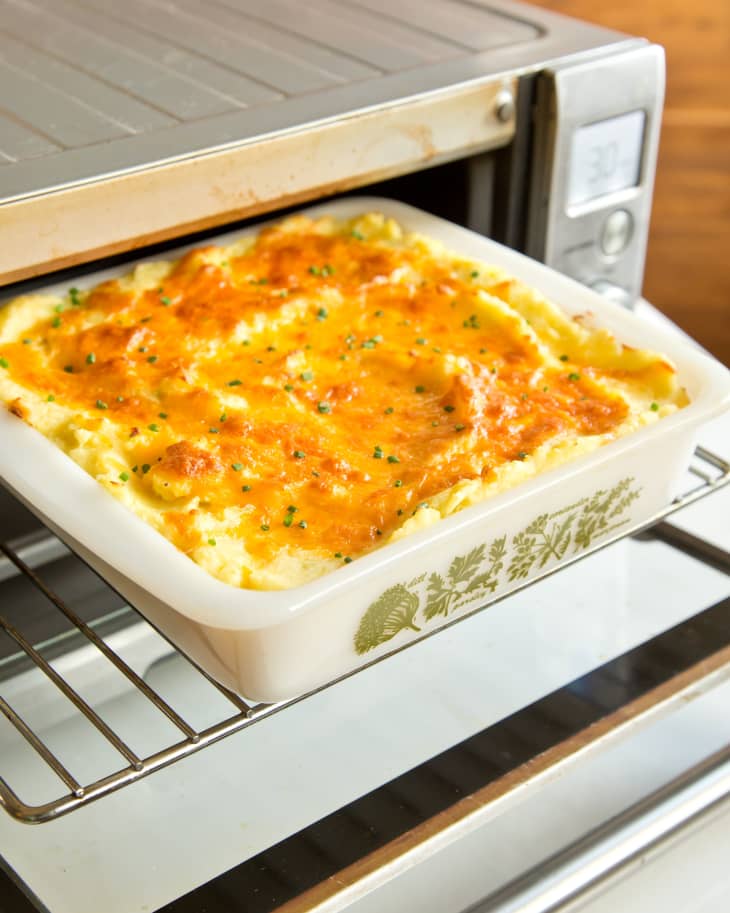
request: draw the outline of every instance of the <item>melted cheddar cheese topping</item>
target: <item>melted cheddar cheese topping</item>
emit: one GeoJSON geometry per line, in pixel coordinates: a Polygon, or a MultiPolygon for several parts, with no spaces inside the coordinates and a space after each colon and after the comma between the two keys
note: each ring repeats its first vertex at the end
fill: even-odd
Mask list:
{"type": "Polygon", "coordinates": [[[589,329],[498,269],[458,258],[427,239],[407,234],[393,221],[373,212],[346,223],[296,216],[227,247],[202,247],[174,262],[142,264],[129,276],[59,298],[35,295],[15,300],[0,315],[0,396],[14,413],[44,433],[119,498],[216,577],[244,588],[284,588],[309,580],[372,549],[656,419],[687,403],[671,365],[662,356],[623,347],[607,332],[589,329]]]}

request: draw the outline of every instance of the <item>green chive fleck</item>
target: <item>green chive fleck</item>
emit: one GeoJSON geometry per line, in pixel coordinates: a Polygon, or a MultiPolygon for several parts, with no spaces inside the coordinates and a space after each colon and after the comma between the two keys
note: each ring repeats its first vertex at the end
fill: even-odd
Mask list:
{"type": "Polygon", "coordinates": [[[328,312],[324,307],[320,307],[316,315],[317,319],[321,321],[325,320],[328,316],[328,312]]]}
{"type": "Polygon", "coordinates": [[[96,358],[95,353],[91,352],[86,357],[86,363],[90,365],[92,365],[96,362],[96,358]]]}
{"type": "Polygon", "coordinates": [[[658,403],[656,402],[652,402],[650,407],[651,411],[658,411],[660,407],[658,403]]]}
{"type": "Polygon", "coordinates": [[[153,364],[158,360],[158,356],[154,355],[152,355],[147,358],[147,362],[151,364],[153,364]]]}
{"type": "Polygon", "coordinates": [[[99,399],[97,399],[96,403],[96,407],[101,410],[105,410],[108,408],[106,403],[103,401],[99,399]]]}
{"type": "Polygon", "coordinates": [[[208,544],[211,546],[216,546],[216,539],[214,538],[209,538],[208,540],[208,544]]]}
{"type": "Polygon", "coordinates": [[[288,392],[292,392],[294,390],[294,386],[290,383],[288,383],[284,385],[284,390],[288,392]]]}
{"type": "Polygon", "coordinates": [[[297,459],[304,459],[306,455],[303,451],[299,450],[295,450],[294,452],[293,450],[293,457],[297,459]]]}
{"type": "Polygon", "coordinates": [[[237,386],[242,384],[242,381],[239,379],[234,379],[228,382],[227,381],[227,386],[232,387],[237,386]]]}
{"type": "Polygon", "coordinates": [[[477,278],[479,275],[479,271],[475,270],[473,270],[470,275],[473,279],[477,278]]]}
{"type": "Polygon", "coordinates": [[[72,306],[79,306],[81,302],[79,298],[79,290],[75,287],[69,288],[69,296],[72,306]]]}
{"type": "Polygon", "coordinates": [[[353,561],[352,557],[348,556],[345,556],[343,560],[344,560],[344,563],[348,564],[352,562],[353,561]]]}
{"type": "Polygon", "coordinates": [[[361,241],[364,240],[364,235],[360,232],[356,230],[352,230],[351,235],[354,238],[361,241]]]}
{"type": "Polygon", "coordinates": [[[313,378],[313,372],[309,370],[300,373],[300,379],[305,382],[310,382],[313,378]]]}
{"type": "Polygon", "coordinates": [[[231,464],[231,468],[236,472],[240,472],[243,468],[243,464],[239,462],[235,462],[231,464]]]}
{"type": "Polygon", "coordinates": [[[343,554],[339,551],[334,553],[334,557],[339,559],[343,558],[343,554]]]}
{"type": "Polygon", "coordinates": [[[329,404],[325,402],[319,402],[317,407],[320,414],[327,414],[331,413],[331,408],[329,404]]]}
{"type": "Polygon", "coordinates": [[[154,431],[152,432],[157,432],[159,431],[159,427],[156,423],[152,423],[147,426],[149,430],[154,431]]]}
{"type": "Polygon", "coordinates": [[[385,414],[392,414],[394,411],[394,407],[387,407],[384,411],[385,414]]]}
{"type": "Polygon", "coordinates": [[[527,458],[528,454],[528,453],[524,451],[520,451],[518,454],[518,459],[523,460],[527,458]]]}
{"type": "Polygon", "coordinates": [[[287,508],[287,512],[292,514],[297,512],[298,508],[294,505],[289,505],[287,508]]]}
{"type": "Polygon", "coordinates": [[[143,464],[142,467],[142,472],[143,474],[147,474],[150,470],[151,468],[150,464],[143,464]]]}
{"type": "Polygon", "coordinates": [[[455,411],[455,406],[451,405],[447,405],[443,407],[445,412],[450,413],[454,411],[455,411]]]}
{"type": "Polygon", "coordinates": [[[47,397],[47,402],[51,402],[55,401],[55,397],[53,394],[49,394],[47,397]]]}
{"type": "Polygon", "coordinates": [[[298,526],[303,529],[306,529],[308,524],[307,523],[305,520],[301,520],[300,522],[299,520],[298,526]]]}
{"type": "Polygon", "coordinates": [[[388,462],[393,464],[400,463],[398,456],[394,455],[389,455],[387,459],[388,462]]]}
{"type": "Polygon", "coordinates": [[[219,433],[219,429],[216,427],[210,427],[209,429],[209,433],[213,434],[217,434],[219,433]]]}
{"type": "Polygon", "coordinates": [[[164,412],[159,412],[157,416],[164,420],[168,418],[168,413],[164,412]]]}
{"type": "Polygon", "coordinates": [[[160,298],[160,302],[166,307],[170,305],[172,303],[170,298],[167,296],[161,296],[160,298]]]}
{"type": "Polygon", "coordinates": [[[414,389],[415,392],[420,394],[424,393],[426,389],[425,386],[421,385],[417,385],[414,389]]]}
{"type": "Polygon", "coordinates": [[[379,445],[376,445],[374,449],[373,456],[373,458],[378,459],[382,459],[384,455],[382,449],[379,445]]]}
{"type": "Polygon", "coordinates": [[[459,432],[464,430],[466,426],[463,424],[459,423],[454,426],[455,430],[459,432]]]}
{"type": "Polygon", "coordinates": [[[32,343],[32,339],[28,338],[24,338],[22,341],[24,345],[29,345],[32,343]]]}
{"type": "Polygon", "coordinates": [[[265,532],[266,532],[270,530],[270,526],[267,524],[261,524],[260,529],[265,532]]]}
{"type": "Polygon", "coordinates": [[[293,515],[291,514],[287,514],[284,519],[283,521],[283,525],[288,528],[292,526],[293,520],[293,515]]]}
{"type": "Polygon", "coordinates": [[[569,356],[567,354],[563,354],[559,356],[559,357],[561,361],[565,362],[569,360],[569,356]]]}
{"type": "Polygon", "coordinates": [[[568,376],[568,380],[571,381],[576,382],[580,380],[580,374],[573,372],[571,372],[568,376]]]}
{"type": "Polygon", "coordinates": [[[417,345],[425,345],[427,344],[427,340],[422,337],[420,337],[415,340],[417,345]]]}
{"type": "Polygon", "coordinates": [[[402,487],[403,483],[402,480],[398,479],[394,481],[393,485],[397,488],[402,487]]]}
{"type": "Polygon", "coordinates": [[[246,484],[242,486],[242,491],[247,492],[248,492],[251,490],[252,486],[250,484],[246,484]]]}
{"type": "Polygon", "coordinates": [[[129,474],[125,471],[124,471],[119,474],[119,479],[123,482],[127,482],[130,478],[129,474]]]}
{"type": "Polygon", "coordinates": [[[227,420],[227,413],[223,412],[219,417],[219,421],[224,422],[228,421],[227,420]]]}
{"type": "Polygon", "coordinates": [[[7,359],[3,357],[0,357],[0,367],[7,369],[9,368],[9,363],[7,359]]]}
{"type": "Polygon", "coordinates": [[[60,316],[55,316],[51,323],[52,327],[56,328],[60,327],[62,322],[60,316]]]}

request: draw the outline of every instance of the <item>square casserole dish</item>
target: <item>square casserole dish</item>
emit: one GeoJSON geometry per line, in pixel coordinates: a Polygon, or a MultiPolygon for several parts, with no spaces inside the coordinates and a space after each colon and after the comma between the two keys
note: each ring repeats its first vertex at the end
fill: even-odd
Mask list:
{"type": "MultiPolygon", "coordinates": [[[[669,331],[645,324],[636,316],[547,267],[479,235],[404,204],[380,198],[354,197],[306,209],[303,214],[347,219],[374,209],[398,220],[405,228],[441,242],[454,253],[503,268],[573,315],[591,313],[593,325],[609,328],[622,343],[658,351],[673,359],[691,404],[654,424],[449,517],[431,527],[376,550],[308,584],[281,591],[246,591],[215,579],[124,506],[45,437],[5,410],[0,413],[0,479],[179,647],[221,683],[252,701],[273,702],[300,695],[389,653],[497,599],[605,539],[646,520],[671,500],[693,452],[697,428],[730,406],[730,372],[669,331]]],[[[131,269],[129,265],[87,276],[79,285],[87,288],[131,269]]],[[[221,235],[207,243],[229,243],[242,232],[221,235]]],[[[494,643],[509,633],[497,630],[494,643]]],[[[169,253],[175,258],[190,246],[169,253]]]]}

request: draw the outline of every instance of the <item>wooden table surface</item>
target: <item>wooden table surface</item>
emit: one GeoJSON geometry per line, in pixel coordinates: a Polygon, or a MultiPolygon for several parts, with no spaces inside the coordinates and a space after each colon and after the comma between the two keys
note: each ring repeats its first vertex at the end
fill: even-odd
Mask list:
{"type": "Polygon", "coordinates": [[[608,5],[579,0],[529,0],[534,4],[631,34],[643,36],[665,47],[667,58],[667,90],[644,286],[644,295],[718,357],[730,366],[730,89],[730,0],[642,0],[614,0],[608,5]]]}

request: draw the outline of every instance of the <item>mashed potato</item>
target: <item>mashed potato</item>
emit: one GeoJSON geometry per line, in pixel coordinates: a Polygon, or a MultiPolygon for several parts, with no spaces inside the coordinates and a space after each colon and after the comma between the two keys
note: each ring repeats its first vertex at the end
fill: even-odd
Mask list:
{"type": "Polygon", "coordinates": [[[178,261],[142,264],[126,277],[59,297],[32,295],[16,299],[0,313],[0,397],[11,411],[49,438],[115,496],[218,579],[244,588],[275,589],[295,586],[654,421],[687,404],[672,365],[659,355],[622,346],[606,331],[589,329],[501,270],[465,260],[375,212],[345,222],[296,216],[225,248],[201,247],[178,261]]]}

